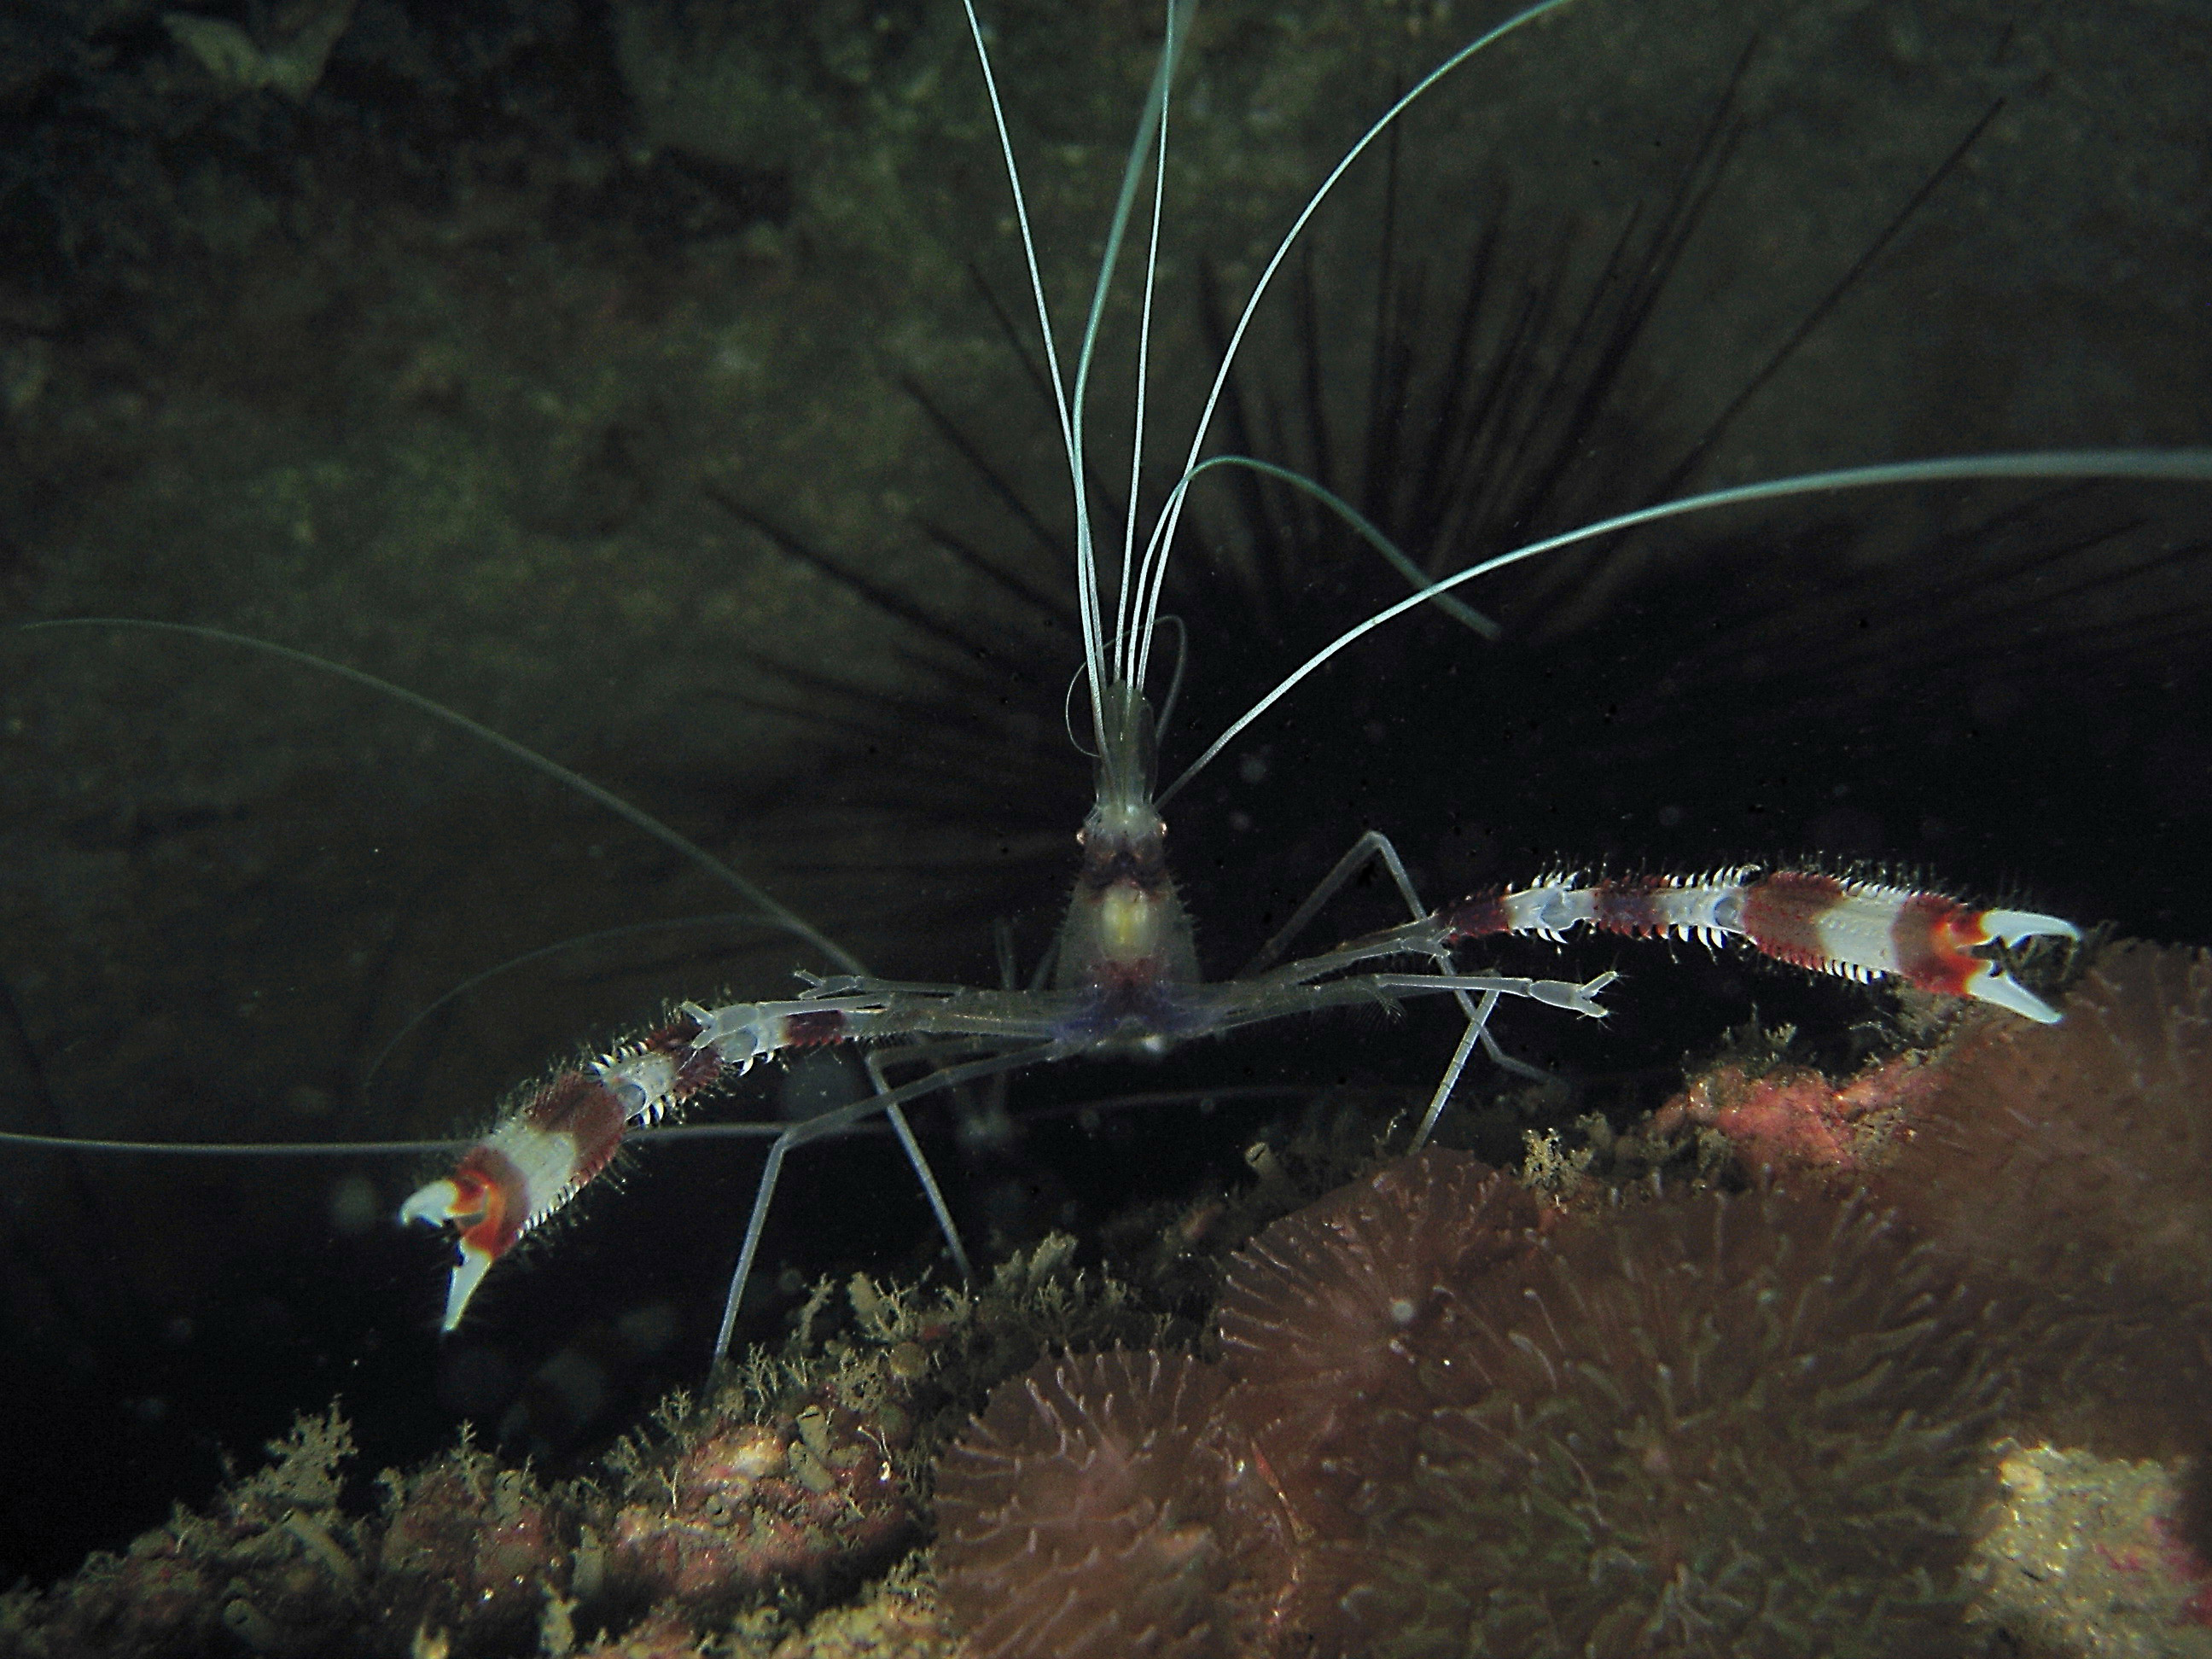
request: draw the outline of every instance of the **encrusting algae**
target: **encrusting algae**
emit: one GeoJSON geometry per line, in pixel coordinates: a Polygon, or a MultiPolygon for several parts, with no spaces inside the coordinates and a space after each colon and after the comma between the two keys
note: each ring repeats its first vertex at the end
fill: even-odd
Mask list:
{"type": "Polygon", "coordinates": [[[171,1522],[46,1591],[18,1590],[0,1600],[0,1656],[173,1659],[198,1654],[476,1656],[691,1654],[713,1639],[720,1653],[787,1658],[871,1653],[951,1653],[915,1544],[924,1537],[929,1453],[941,1422],[960,1420],[991,1382],[1025,1365],[1047,1347],[1157,1341],[1164,1322],[1135,1306],[1126,1289],[1072,1267],[1073,1241],[1061,1235],[1007,1262],[974,1292],[880,1290],[866,1279],[817,1288],[782,1355],[756,1349],[710,1399],[670,1398],[650,1429],[624,1440],[584,1479],[556,1481],[470,1443],[409,1472],[386,1471],[372,1486],[341,1479],[354,1443],[337,1407],[270,1447],[272,1466],[225,1489],[204,1515],[179,1509],[171,1522]]]}

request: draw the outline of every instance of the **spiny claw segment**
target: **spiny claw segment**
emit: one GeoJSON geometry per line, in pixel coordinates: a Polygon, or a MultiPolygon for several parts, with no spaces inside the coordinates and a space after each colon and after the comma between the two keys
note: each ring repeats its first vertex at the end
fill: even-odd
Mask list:
{"type": "MultiPolygon", "coordinates": [[[[1940,894],[1808,871],[1729,866],[1699,875],[1594,881],[1568,872],[1549,876],[1528,889],[1473,897],[1437,913],[1437,932],[1443,945],[1507,933],[1554,940],[1583,926],[1620,935],[1695,940],[1715,945],[1737,937],[1771,958],[1806,969],[1865,981],[1895,977],[1923,990],[1987,1001],[2039,1023],[2056,1023],[2058,1013],[2008,975],[2004,964],[1980,953],[1984,947],[2043,938],[2079,939],[2073,924],[2040,913],[2004,909],[1979,910],[1940,894]]],[[[1577,1012],[1602,1012],[1571,997],[1554,1003],[1577,1012]]]]}
{"type": "Polygon", "coordinates": [[[451,1177],[428,1182],[406,1200],[398,1218],[455,1229],[458,1259],[453,1267],[441,1329],[454,1330],[490,1266],[607,1166],[616,1154],[628,1117],[629,1079],[605,1065],[561,1073],[531,1092],[482,1141],[462,1155],[451,1177]]]}
{"type": "Polygon", "coordinates": [[[490,1267],[520,1237],[525,1218],[518,1206],[522,1176],[489,1142],[465,1153],[452,1178],[430,1182],[413,1194],[400,1208],[399,1221],[454,1227],[457,1257],[449,1279],[448,1297],[440,1328],[447,1333],[457,1328],[469,1302],[490,1267]]]}

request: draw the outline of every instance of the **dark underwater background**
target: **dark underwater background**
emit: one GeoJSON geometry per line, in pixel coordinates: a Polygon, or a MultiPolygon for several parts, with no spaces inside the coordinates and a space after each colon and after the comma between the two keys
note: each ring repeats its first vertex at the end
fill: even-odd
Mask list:
{"type": "MultiPolygon", "coordinates": [[[[1003,177],[960,14],[947,4],[209,4],[184,14],[119,1],[13,8],[0,22],[0,599],[9,623],[119,617],[209,625],[329,658],[428,696],[584,774],[729,861],[888,976],[997,982],[996,923],[1026,972],[1054,927],[1089,781],[1061,724],[1074,668],[1055,424],[1019,354],[1037,351],[1003,177]]],[[[2197,6],[1583,4],[1463,69],[1348,181],[1256,325],[1215,441],[1319,474],[1437,568],[1666,495],[1819,467],[2033,447],[2204,446],[2212,362],[2206,14],[2197,6]]],[[[1417,617],[1305,686],[1171,804],[1171,848],[1210,973],[1234,971],[1364,828],[1391,834],[1431,902],[1561,866],[1686,872],[1747,858],[1882,872],[2179,944],[2212,941],[2211,489],[2198,483],[1890,489],[1700,519],[1474,587],[1505,641],[1417,617]]],[[[439,1140],[481,1129],[511,1090],[694,999],[781,997],[822,961],[659,843],[483,743],[360,686],[208,638],[77,628],[0,639],[0,1128],[33,1134],[189,1142],[439,1140]]],[[[342,1397],[370,1466],[428,1455],[465,1419],[556,1467],[587,1456],[703,1364],[759,1153],[735,1139],[649,1146],[439,1341],[446,1249],[388,1220],[434,1156],[187,1158],[0,1148],[5,1340],[0,1582],[48,1578],[206,1495],[301,1412],[342,1397]]],[[[1008,1133],[955,1136],[949,1108],[918,1115],[973,1249],[995,1255],[1243,1177],[1244,1147],[1349,1101],[1382,1124],[1425,1097],[1456,1032],[1419,1007],[1014,1081],[1008,1133]]],[[[1353,0],[1280,9],[1226,1],[1202,10],[1174,113],[1148,514],[1179,465],[1221,329],[1305,191],[1390,96],[1502,10],[1353,0]]],[[[1289,494],[1215,480],[1178,548],[1189,671],[1162,750],[1174,773],[1273,678],[1403,584],[1289,494]]],[[[1605,1029],[1510,1010],[1502,1040],[1582,1085],[1569,1109],[1633,1117],[1745,1021],[1796,1026],[1808,1058],[1849,1060],[1886,1018],[1881,995],[1683,949],[1610,944],[1484,955],[1516,972],[1623,972],[1605,1029]]],[[[1074,335],[1159,27],[1152,7],[1014,4],[989,14],[1064,353],[1074,335]]],[[[887,1140],[866,1135],[793,1159],[744,1329],[769,1338],[817,1273],[945,1270],[924,1208],[887,1140]]],[[[1093,456],[1103,504],[1125,489],[1128,289],[1109,312],[1093,456]]],[[[837,1060],[758,1075],[713,1115],[765,1119],[857,1086],[837,1060]]],[[[1322,922],[1314,946],[1389,919],[1365,887],[1322,922]]],[[[1542,1121],[1492,1110],[1493,1158],[1542,1121]]]]}

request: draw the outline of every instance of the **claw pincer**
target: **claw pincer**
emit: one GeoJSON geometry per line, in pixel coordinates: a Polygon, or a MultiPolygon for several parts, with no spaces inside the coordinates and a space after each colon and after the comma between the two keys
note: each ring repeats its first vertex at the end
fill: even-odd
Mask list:
{"type": "Polygon", "coordinates": [[[611,1165],[628,1127],[655,1122],[718,1079],[731,1065],[714,1042],[703,1043],[702,1021],[688,1012],[599,1060],[560,1073],[527,1092],[478,1143],[464,1153],[451,1176],[422,1186],[401,1207],[398,1219],[453,1228],[457,1250],[441,1329],[453,1330],[490,1266],[611,1165]]]}
{"type": "Polygon", "coordinates": [[[399,1219],[454,1227],[459,1259],[453,1266],[441,1328],[454,1329],[480,1281],[494,1262],[612,1161],[630,1115],[615,1090],[594,1073],[569,1071],[540,1086],[523,1104],[462,1156],[451,1176],[429,1182],[411,1195],[399,1212],[399,1219]]]}
{"type": "Polygon", "coordinates": [[[1849,881],[1806,872],[1777,872],[1750,889],[1743,907],[1742,933],[1763,953],[1809,969],[1864,979],[1895,976],[1921,990],[1988,1002],[2041,1024],[2055,1024],[2059,1013],[2004,971],[2001,963],[1976,953],[1990,944],[2015,945],[2032,938],[2080,939],[2078,929],[2057,918],[2033,912],[1975,908],[1942,895],[1849,881]]]}

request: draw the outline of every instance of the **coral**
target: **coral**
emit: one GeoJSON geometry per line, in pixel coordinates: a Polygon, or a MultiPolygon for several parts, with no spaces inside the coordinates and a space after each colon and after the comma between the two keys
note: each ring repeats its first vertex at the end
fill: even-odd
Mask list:
{"type": "Polygon", "coordinates": [[[1929,1064],[1933,1086],[1911,1113],[1909,1133],[1873,1176],[1877,1194],[1929,1237],[2004,1287],[2044,1331],[2033,1428],[2069,1444],[2087,1444],[2112,1456],[2168,1456],[2208,1451],[2205,1401],[2212,1398],[2212,956],[2130,941],[2107,948],[2063,1002],[2063,1023],[2044,1027],[1989,1018],[1976,1019],[1929,1064]]]}
{"type": "Polygon", "coordinates": [[[2071,1659],[2081,1655],[2154,1651],[2170,1659],[2212,1659],[2212,1566],[2182,1539],[2175,1519],[2179,1500],[2168,1471],[2158,1464],[2110,1461],[2045,1445],[2015,1449],[2001,1464],[2005,1501],[1984,1553],[1988,1566],[1984,1617],[2004,1630],[2008,1650],[2041,1659],[2071,1659]],[[2155,1643],[2128,1643],[2119,1633],[2144,1627],[2157,1632],[2155,1643]]]}
{"type": "Polygon", "coordinates": [[[1911,1134],[1881,1173],[1880,1190],[1926,1230],[1957,1248],[2027,1274],[2106,1273],[2179,1306],[2198,1299],[2212,1279],[2212,955],[2130,942],[2109,947],[2062,1003],[2063,1022],[2046,1026],[1980,1018],[1936,1061],[1936,1085],[1912,1113],[1911,1134]]]}
{"type": "MultiPolygon", "coordinates": [[[[1236,1414],[1254,1443],[1277,1469],[1309,1468],[1380,1401],[1403,1394],[1409,1369],[1424,1362],[1430,1334],[1460,1290],[1497,1264],[1526,1251],[1540,1218],[1534,1199],[1510,1178],[1462,1155],[1439,1153],[1394,1164],[1268,1226],[1237,1256],[1216,1316],[1228,1370],[1241,1384],[1236,1414]]],[[[1320,1517],[1302,1513],[1297,1524],[1310,1531],[1320,1517]]]]}
{"type": "Polygon", "coordinates": [[[1236,1260],[1220,1312],[1220,1378],[1191,1359],[1121,1356],[1046,1363],[1006,1386],[940,1468],[945,1602],[993,1659],[1078,1651],[1328,1655],[1954,1653],[1960,1640],[1960,1571],[1995,1480],[1984,1449],[2005,1379],[1978,1322],[1983,1301],[1955,1282],[1943,1258],[1860,1203],[1825,1193],[1683,1194],[1580,1216],[1539,1215],[1529,1196],[1465,1155],[1432,1151],[1273,1224],[1236,1260]],[[1136,1644],[1131,1618],[1157,1633],[1136,1644]]]}
{"type": "Polygon", "coordinates": [[[1133,1314],[1126,1288],[1073,1270],[1073,1240],[1058,1234],[1003,1263],[975,1293],[884,1290],[858,1274],[844,1287],[850,1324],[817,1339],[815,1326],[839,1322],[833,1287],[824,1283],[800,1313],[799,1331],[781,1357],[756,1350],[738,1384],[696,1411],[681,1404],[665,1414],[666,1440],[657,1447],[634,1446],[613,1462],[622,1480],[607,1530],[609,1593],[629,1607],[670,1601],[702,1625],[714,1622],[768,1591],[803,1604],[842,1594],[897,1555],[918,1531],[913,1482],[927,1462],[915,1448],[927,1415],[1030,1362],[1044,1346],[1158,1338],[1159,1321],[1133,1314]]]}
{"type": "Polygon", "coordinates": [[[981,1659],[1053,1654],[1066,1659],[1222,1659],[1237,1651],[1231,1567],[1219,1534],[1228,1473],[1212,1422],[1223,1381],[1218,1371],[1184,1354],[1115,1352],[1046,1362],[994,1393],[988,1408],[939,1464],[938,1501],[945,1600],[981,1659]]]}
{"type": "Polygon", "coordinates": [[[672,1610],[658,1610],[617,1637],[608,1637],[581,1651],[581,1659],[693,1659],[703,1650],[698,1633],[689,1620],[672,1610]]]}
{"type": "Polygon", "coordinates": [[[1885,1060],[1838,1085],[1801,1068],[1711,1067],[1652,1118],[1654,1139],[1691,1127],[1717,1140],[1739,1170],[1773,1168],[1847,1187],[1858,1183],[2006,1300],[2005,1323],[2021,1335],[2028,1387],[2014,1425],[2024,1433],[2124,1457],[2191,1457],[2212,1464],[2206,1400],[2212,1397],[2212,959],[2203,953],[2125,941],[2103,949],[2062,1002],[2062,1022],[2040,1026],[1979,1010],[1954,1021],[1930,1051],[1885,1060]]]}
{"type": "Polygon", "coordinates": [[[2045,1027],[1978,1012],[1953,1022],[1931,1051],[1885,1059],[1839,1085],[1798,1067],[1715,1067],[1654,1120],[1655,1139],[1692,1127],[1724,1147],[1748,1192],[1561,1181],[1556,1206],[1464,1156],[1437,1152],[1393,1166],[1267,1228],[1233,1261],[1218,1305],[1219,1377],[1183,1357],[1048,1362],[1006,1386],[944,1464],[945,1602],[997,1657],[1050,1653],[1138,1607],[1177,1607],[1196,1651],[1300,1655],[1960,1653],[1983,1636],[2056,1654],[2066,1619],[2110,1621],[2139,1603],[2176,1630],[2203,1613],[2202,1542],[2212,1479],[2212,957],[2127,944],[2102,953],[2045,1027]],[[1995,1439],[2057,1432],[2110,1456],[2158,1455],[2163,1464],[2097,1466],[2159,1498],[2074,1613],[2002,1591],[2035,1545],[2027,1485],[2088,1452],[2014,1453],[1999,1483],[1995,1439]],[[1052,1565],[1026,1583],[1006,1565],[1028,1547],[1052,1565]],[[1976,1562],[1978,1532],[1990,1516],[2002,1522],[1976,1562]]]}
{"type": "Polygon", "coordinates": [[[1720,1133],[1747,1171],[1826,1170],[1867,1179],[1881,1198],[1948,1248],[2019,1279],[2106,1279],[2175,1309],[2197,1303],[2212,1278],[2212,955],[2127,940],[2105,949],[2061,1003],[2061,1022],[2036,1025],[1984,1009],[1968,1012],[1931,1053],[1883,1060],[1840,1085],[1796,1066],[1755,1073],[1731,1063],[1711,1067],[1653,1116],[1656,1135],[1692,1126],[1720,1133]]]}
{"type": "Polygon", "coordinates": [[[805,1631],[791,1633],[766,1651],[766,1659],[973,1659],[973,1653],[952,1634],[925,1571],[904,1565],[884,1576],[855,1604],[827,1609],[810,1621],[805,1631]]]}
{"type": "Polygon", "coordinates": [[[1137,1309],[1127,1287],[1073,1268],[1073,1240],[1058,1235],[1006,1262],[975,1291],[878,1286],[864,1277],[817,1286],[782,1351],[750,1350],[727,1384],[703,1403],[673,1395],[650,1430],[603,1457],[592,1479],[551,1484],[467,1443],[418,1468],[381,1477],[382,1501],[347,1513],[339,1472],[353,1445],[337,1413],[305,1420],[271,1449],[275,1464],[224,1489],[206,1516],[186,1513],[51,1589],[0,1595],[0,1655],[66,1659],[85,1653],[179,1659],[198,1654],[431,1655],[681,1655],[702,1650],[775,1659],[869,1655],[946,1659],[953,1645],[927,1576],[914,1563],[895,1567],[846,1607],[809,1619],[906,1549],[918,1533],[916,1488],[935,1414],[963,1418],[987,1386],[1054,1344],[1159,1340],[1164,1322],[1137,1309]]]}
{"type": "MultiPolygon", "coordinates": [[[[33,1656],[257,1653],[682,1654],[1075,1659],[1410,1659],[1436,1655],[1889,1655],[2077,1651],[2071,1631],[2141,1615],[2188,1652],[2212,1608],[2203,1563],[2212,1482],[2203,1407],[2212,1352],[2212,960],[2126,945],[2095,962],[2051,1029],[1970,1013],[1929,1053],[1888,1060],[1840,1085],[1791,1067],[1712,1071],[1669,1110],[1732,1152],[1707,1173],[1755,1178],[1731,1193],[1658,1177],[1611,1188],[1583,1157],[1543,1191],[1444,1150],[1395,1164],[1266,1226],[1229,1259],[1212,1336],[1071,1267],[1072,1240],[1053,1237],[971,1292],[823,1285],[781,1353],[754,1351],[732,1384],[697,1406],[679,1398],[589,1480],[556,1486],[467,1447],[386,1483],[380,1509],[349,1514],[338,1476],[351,1442],[337,1414],[302,1422],[264,1469],[52,1590],[0,1600],[0,1651],[33,1656]],[[945,1423],[982,1411],[936,1459],[936,1552],[908,1557],[945,1423]],[[2066,1582],[2027,1571],[2069,1539],[2066,1582]]],[[[1213,1210],[1179,1230],[1166,1283],[1197,1285],[1245,1223],[1213,1210]]]]}
{"type": "Polygon", "coordinates": [[[1354,1523],[1318,1540],[1300,1604],[1325,1653],[1797,1653],[1893,1655],[1956,1651],[1959,1583],[1975,1516],[1991,1492],[1982,1445],[2003,1379],[1980,1345],[1979,1303],[1951,1283],[1938,1259],[1857,1205],[1771,1190],[1750,1195],[1692,1194],[1559,1226],[1524,1258],[1455,1286],[1400,1372],[1404,1386],[1347,1425],[1305,1478],[1340,1488],[1334,1508],[1354,1523]]]}

